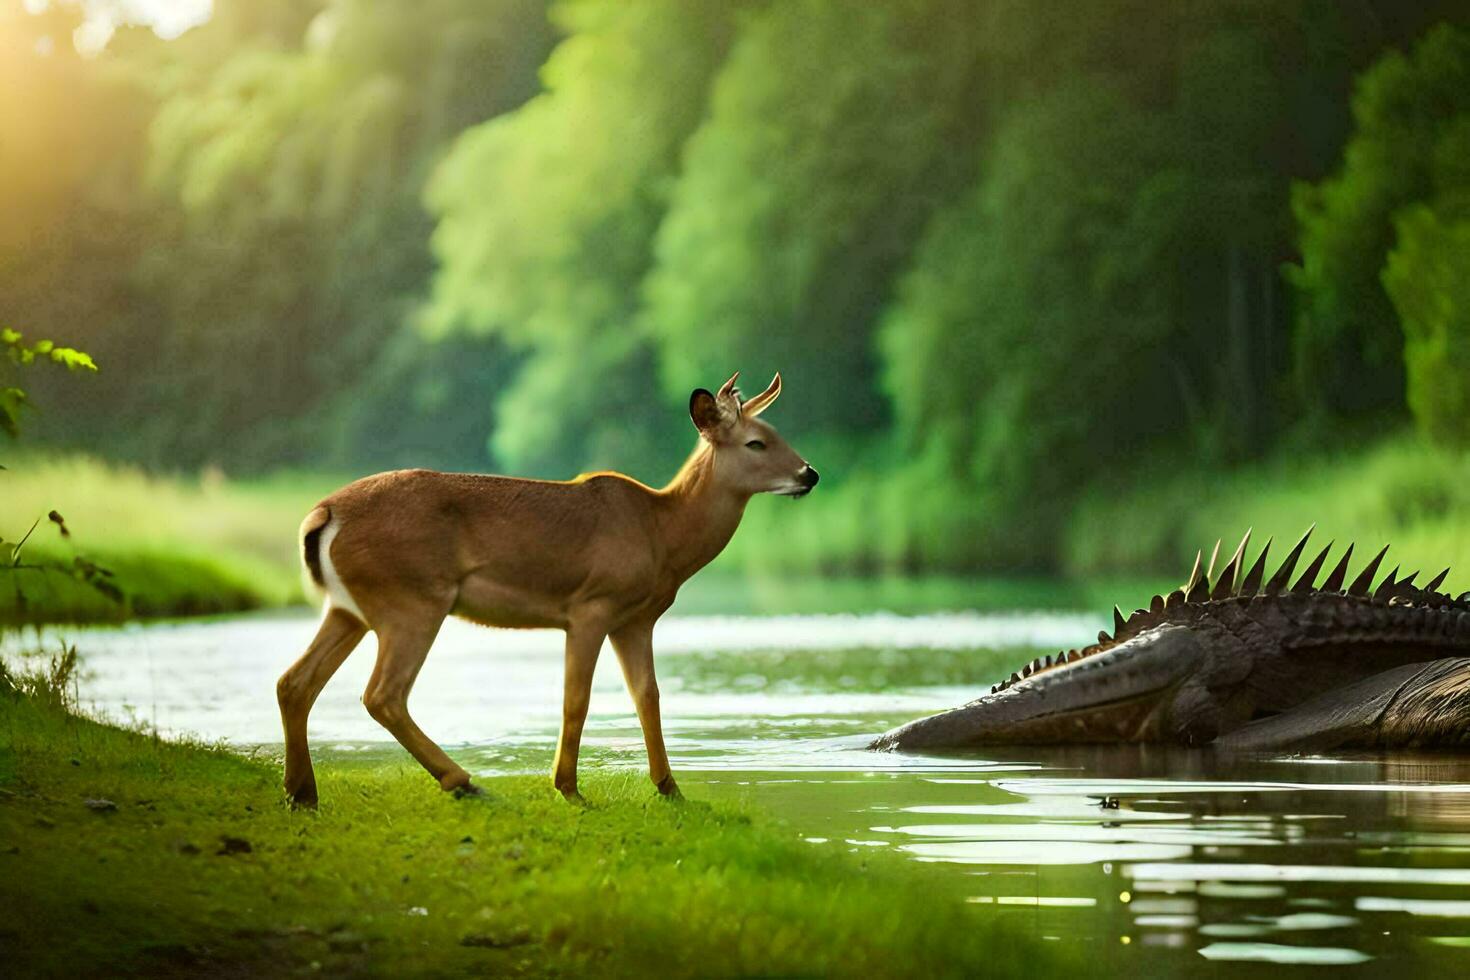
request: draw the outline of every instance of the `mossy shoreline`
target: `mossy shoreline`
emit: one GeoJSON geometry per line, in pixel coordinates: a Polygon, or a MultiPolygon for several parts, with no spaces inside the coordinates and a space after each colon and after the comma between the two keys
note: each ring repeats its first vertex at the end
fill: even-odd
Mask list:
{"type": "Polygon", "coordinates": [[[65,708],[54,684],[0,681],[0,905],[21,913],[0,924],[0,957],[16,975],[432,975],[477,973],[520,975],[1045,975],[1060,968],[1056,951],[1010,934],[943,884],[939,873],[889,855],[851,854],[837,845],[805,844],[793,830],[741,805],[663,801],[638,773],[590,773],[583,779],[588,808],[569,806],[539,777],[486,779],[488,798],[459,800],[436,791],[411,764],[335,764],[321,773],[322,807],[318,812],[290,811],[281,800],[276,760],[204,745],[172,742],[79,717],[65,708]]]}

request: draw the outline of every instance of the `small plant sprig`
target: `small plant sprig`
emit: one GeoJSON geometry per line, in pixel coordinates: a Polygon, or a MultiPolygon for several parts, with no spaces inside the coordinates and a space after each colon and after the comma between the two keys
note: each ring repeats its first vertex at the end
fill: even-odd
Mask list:
{"type": "MultiPolygon", "coordinates": [[[[10,574],[15,582],[16,611],[23,621],[29,604],[26,594],[20,587],[18,572],[31,571],[65,575],[89,587],[120,606],[124,600],[123,594],[113,580],[113,573],[80,555],[73,555],[69,562],[53,561],[27,564],[23,562],[23,549],[43,520],[38,517],[18,542],[10,542],[0,536],[0,572],[10,574]]],[[[25,367],[38,362],[60,365],[73,372],[96,372],[98,367],[87,353],[46,340],[27,344],[22,334],[10,328],[0,328],[0,350],[14,367],[25,367]]],[[[17,385],[0,385],[0,429],[13,439],[20,436],[21,412],[30,406],[27,393],[17,385]]],[[[71,532],[61,514],[53,509],[45,518],[56,526],[63,539],[70,539],[71,532]]]]}
{"type": "MultiPolygon", "coordinates": [[[[0,328],[0,349],[13,365],[28,366],[39,360],[63,366],[72,372],[85,371],[96,372],[98,367],[89,355],[76,349],[57,345],[50,340],[41,340],[27,345],[22,334],[8,327],[0,328]]],[[[0,429],[12,438],[19,437],[21,412],[29,405],[27,393],[17,385],[0,386],[0,429]]]]}

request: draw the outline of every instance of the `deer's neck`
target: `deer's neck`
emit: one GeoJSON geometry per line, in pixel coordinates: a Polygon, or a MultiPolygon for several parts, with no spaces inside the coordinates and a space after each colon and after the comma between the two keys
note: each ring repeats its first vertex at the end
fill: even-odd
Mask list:
{"type": "Polygon", "coordinates": [[[720,553],[732,537],[740,522],[749,496],[720,485],[715,478],[712,449],[702,440],[675,478],[659,493],[662,505],[659,524],[668,569],[681,584],[720,553]]]}

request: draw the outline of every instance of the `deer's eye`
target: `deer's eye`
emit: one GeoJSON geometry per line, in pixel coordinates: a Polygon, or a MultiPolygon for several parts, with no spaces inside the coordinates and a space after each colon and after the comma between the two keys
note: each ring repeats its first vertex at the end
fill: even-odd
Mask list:
{"type": "Polygon", "coordinates": [[[758,440],[751,440],[745,444],[747,448],[758,451],[763,451],[766,447],[765,442],[758,440]]]}

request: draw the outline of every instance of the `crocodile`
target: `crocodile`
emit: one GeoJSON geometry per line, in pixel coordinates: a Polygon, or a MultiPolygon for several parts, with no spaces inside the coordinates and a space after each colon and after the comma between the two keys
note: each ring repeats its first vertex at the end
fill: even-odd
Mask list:
{"type": "Polygon", "coordinates": [[[1267,580],[1268,543],[1248,564],[1249,532],[1217,575],[1218,542],[1206,567],[1200,552],[1184,586],[1127,615],[1114,606],[1112,633],[1100,631],[1096,644],[1032,660],[973,702],[890,730],[869,745],[876,750],[924,750],[996,744],[1167,743],[1248,751],[1322,751],[1357,748],[1470,748],[1470,591],[1455,597],[1439,591],[1449,568],[1420,587],[1416,572],[1400,578],[1397,566],[1374,585],[1388,549],[1385,545],[1349,582],[1352,543],[1319,583],[1335,542],[1330,543],[1291,581],[1316,525],[1312,525],[1267,580]]]}

